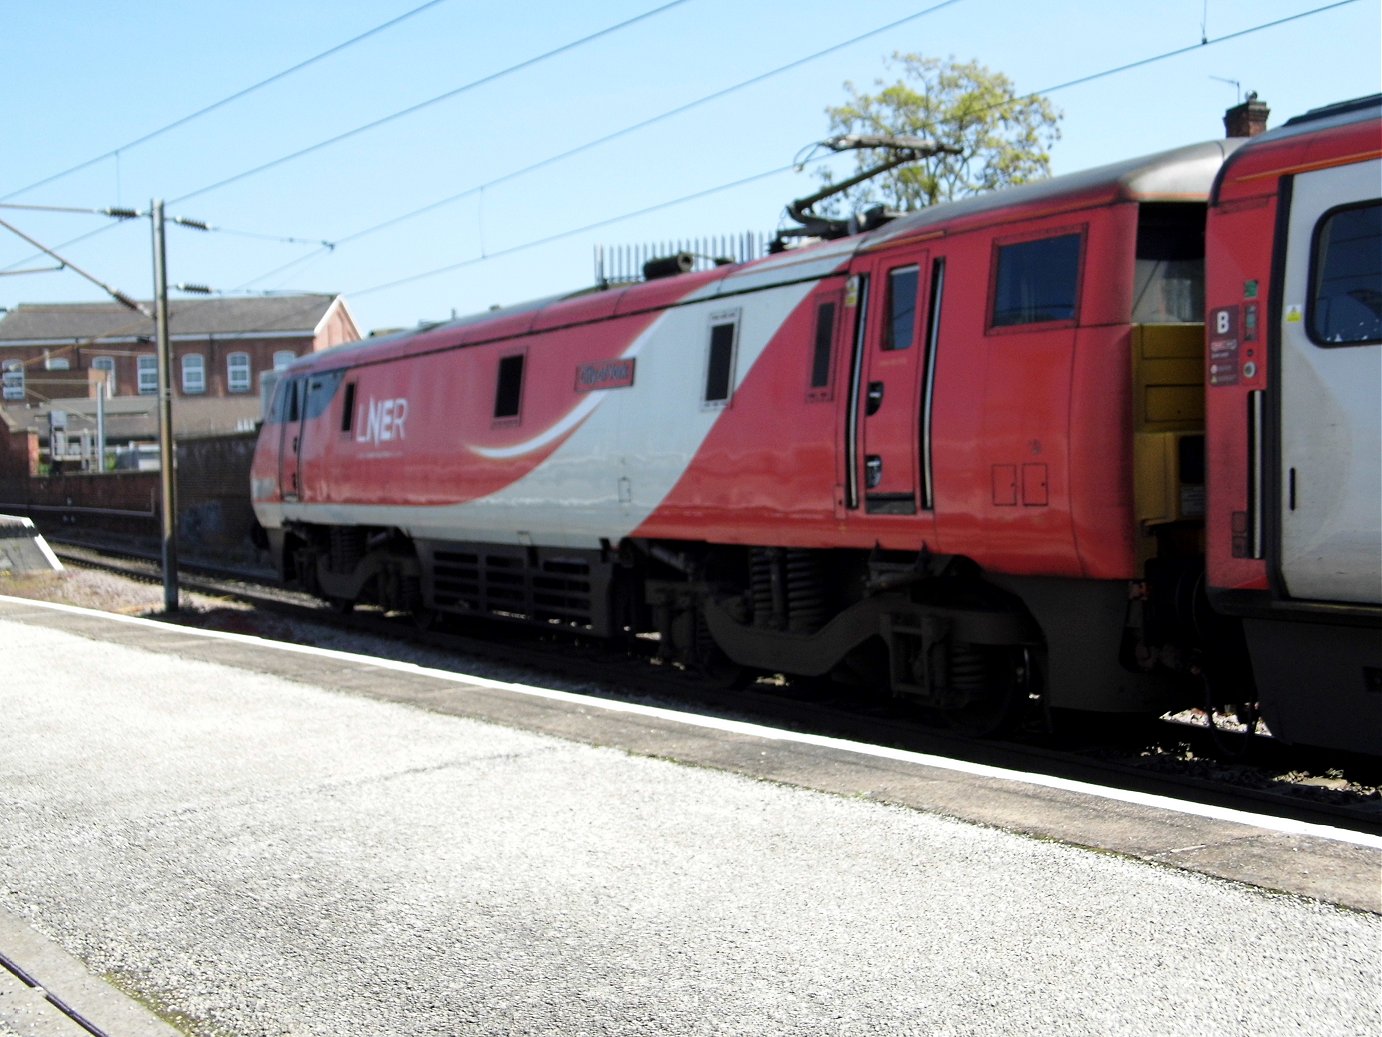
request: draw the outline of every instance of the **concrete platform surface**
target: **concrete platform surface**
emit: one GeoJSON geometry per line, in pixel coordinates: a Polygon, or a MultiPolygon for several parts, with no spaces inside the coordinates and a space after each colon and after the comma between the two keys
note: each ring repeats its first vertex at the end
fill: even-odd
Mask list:
{"type": "MultiPolygon", "coordinates": [[[[1192,862],[1280,889],[1311,884],[1363,901],[1382,879],[1378,841],[1220,812],[1095,796],[1088,790],[835,742],[311,650],[0,597],[0,909],[1,952],[22,964],[40,953],[14,932],[40,934],[84,963],[89,975],[136,997],[181,1031],[210,1034],[1369,1034],[1382,1032],[1382,917],[1165,865],[1192,862]]],[[[26,1029],[0,1014],[0,1035],[63,1031],[26,1029]]]]}

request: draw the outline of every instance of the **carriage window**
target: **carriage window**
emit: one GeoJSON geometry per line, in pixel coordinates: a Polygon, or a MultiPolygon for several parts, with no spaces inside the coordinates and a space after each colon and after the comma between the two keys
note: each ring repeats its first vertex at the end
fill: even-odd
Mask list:
{"type": "Polygon", "coordinates": [[[1311,338],[1320,345],[1343,345],[1382,341],[1382,202],[1336,210],[1326,215],[1317,227],[1312,269],[1309,321],[1311,338]]]}
{"type": "Polygon", "coordinates": [[[1000,246],[997,252],[997,266],[991,327],[1004,327],[1034,323],[1074,320],[1076,311],[1081,235],[1076,233],[1000,246]]]}
{"type": "Polygon", "coordinates": [[[710,340],[707,357],[704,402],[708,407],[723,407],[727,405],[730,397],[734,370],[734,357],[737,327],[737,313],[712,318],[710,340]]]}
{"type": "Polygon", "coordinates": [[[916,317],[918,278],[918,266],[890,269],[888,279],[887,316],[883,330],[882,350],[899,350],[911,348],[913,342],[916,317]]]}
{"type": "Polygon", "coordinates": [[[1139,213],[1132,322],[1137,323],[1202,323],[1204,319],[1204,232],[1206,205],[1198,203],[1154,203],[1141,205],[1139,213]]]}
{"type": "Polygon", "coordinates": [[[516,354],[500,358],[494,412],[495,420],[518,418],[520,414],[525,354],[516,354]]]}

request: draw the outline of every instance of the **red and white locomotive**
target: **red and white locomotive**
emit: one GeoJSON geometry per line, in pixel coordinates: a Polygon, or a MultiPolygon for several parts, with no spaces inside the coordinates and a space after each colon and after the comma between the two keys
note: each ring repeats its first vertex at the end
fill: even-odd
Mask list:
{"type": "MultiPolygon", "coordinates": [[[[1378,334],[1319,343],[1319,299],[1356,298],[1377,319],[1379,107],[1325,114],[1250,141],[1214,141],[908,214],[868,230],[745,263],[554,298],[304,357],[284,374],[263,427],[253,469],[253,504],[283,574],[324,597],[425,613],[480,614],[618,637],[656,631],[664,659],[702,668],[830,676],[914,698],[954,724],[981,733],[1015,722],[1034,699],[1054,711],[1144,712],[1205,703],[1205,675],[1218,702],[1252,699],[1252,660],[1308,618],[1327,640],[1305,638],[1309,653],[1349,643],[1357,680],[1376,679],[1378,651],[1378,334]],[[1307,415],[1308,375],[1291,374],[1294,353],[1350,357],[1334,381],[1355,466],[1371,466],[1371,489],[1338,473],[1338,443],[1307,415]],[[1303,193],[1354,255],[1317,274],[1309,215],[1283,224],[1317,171],[1356,170],[1346,202],[1323,182],[1303,193]],[[1362,530],[1297,549],[1297,528],[1317,521],[1278,506],[1333,508],[1329,521],[1362,530]],[[1339,597],[1327,571],[1336,550],[1365,570],[1339,597]],[[1207,544],[1218,613],[1203,594],[1207,544]],[[1205,344],[1206,236],[1212,325],[1205,344]],[[1303,487],[1341,500],[1301,505],[1303,487]]],[[[1297,729],[1294,691],[1263,696],[1273,730],[1286,737],[1382,752],[1382,692],[1324,700],[1337,715],[1297,729]]]]}

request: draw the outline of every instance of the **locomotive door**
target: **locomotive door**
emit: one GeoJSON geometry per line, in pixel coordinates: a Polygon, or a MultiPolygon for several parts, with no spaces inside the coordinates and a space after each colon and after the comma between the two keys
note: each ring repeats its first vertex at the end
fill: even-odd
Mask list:
{"type": "Polygon", "coordinates": [[[305,384],[303,378],[291,378],[284,381],[279,404],[280,432],[279,457],[279,488],[281,498],[286,501],[298,501],[300,494],[300,477],[304,408],[305,384]]]}
{"type": "Polygon", "coordinates": [[[851,484],[857,495],[851,503],[871,514],[914,515],[917,511],[917,460],[921,406],[919,375],[927,353],[922,337],[919,316],[924,310],[926,253],[913,253],[904,260],[895,257],[871,259],[855,268],[857,279],[857,324],[851,407],[849,454],[853,463],[851,484]]]}
{"type": "Polygon", "coordinates": [[[1280,570],[1288,594],[1294,598],[1375,604],[1382,603],[1382,475],[1377,460],[1382,449],[1382,201],[1378,198],[1382,161],[1375,160],[1297,175],[1291,195],[1281,307],[1279,468],[1280,570]]]}

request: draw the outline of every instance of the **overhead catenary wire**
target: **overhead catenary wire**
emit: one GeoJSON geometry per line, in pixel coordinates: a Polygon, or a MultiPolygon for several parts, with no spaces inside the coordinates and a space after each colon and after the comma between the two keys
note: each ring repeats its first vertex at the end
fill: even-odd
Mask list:
{"type": "MultiPolygon", "coordinates": [[[[533,57],[524,60],[459,87],[302,149],[226,178],[171,200],[168,204],[175,204],[212,191],[315,152],[331,145],[377,128],[480,86],[569,51],[680,6],[690,0],[671,0],[662,5],[533,57]]],[[[58,248],[66,248],[103,233],[110,228],[102,227],[61,243],[58,248]]],[[[29,257],[2,269],[8,269],[29,261],[29,257]]]]}
{"type": "Polygon", "coordinates": [[[367,295],[519,252],[599,228],[739,187],[798,169],[795,163],[762,172],[633,211],[621,214],[562,231],[537,239],[437,268],[425,271],[386,283],[344,293],[353,296],[367,295]]]}
{"type": "MultiPolygon", "coordinates": [[[[1337,8],[1343,7],[1355,2],[1357,0],[1338,0],[1338,2],[1328,4],[1243,29],[1210,39],[1205,39],[1191,46],[1183,47],[1130,62],[1048,87],[1024,96],[1034,96],[1038,94],[1052,93],[1057,91],[1066,89],[1160,61],[1175,57],[1180,56],[1196,49],[1222,43],[1282,25],[1291,22],[1321,14],[1337,8]]],[[[706,101],[747,85],[789,68],[810,60],[812,56],[808,56],[772,72],[766,73],[740,84],[679,107],[661,115],[624,129],[600,139],[581,146],[561,155],[553,156],[529,167],[516,171],[491,183],[497,183],[512,176],[518,176],[542,165],[548,165],[570,155],[587,149],[614,137],[625,135],[652,123],[679,113],[706,101]]],[[[333,244],[337,245],[354,240],[401,221],[431,210],[443,205],[479,191],[482,187],[476,187],[411,211],[402,215],[337,239],[333,244]]],[[[323,250],[332,243],[323,241],[321,248],[306,256],[254,278],[244,283],[244,285],[251,284],[319,256],[323,250]]],[[[196,194],[206,193],[215,187],[228,182],[246,177],[260,170],[256,169],[243,172],[216,185],[212,185],[199,190],[196,194]]],[[[886,30],[899,22],[885,26],[830,49],[832,50],[886,30]]],[[[323,142],[311,148],[297,153],[293,156],[286,156],[272,164],[280,164],[316,148],[325,146],[327,142],[323,142]]],[[[64,248],[93,235],[101,232],[108,228],[101,229],[64,243],[59,247],[64,248]]],[[[905,22],[937,8],[929,8],[925,11],[920,12],[900,21],[905,22]]],[[[630,214],[613,218],[609,221],[602,221],[602,225],[606,222],[612,222],[618,219],[629,218],[630,214]]],[[[578,231],[563,232],[555,237],[563,237],[578,231]]],[[[391,118],[400,116],[408,111],[415,110],[415,107],[396,114],[391,118]]],[[[661,10],[660,8],[641,17],[647,17],[661,10]]],[[[744,181],[736,181],[736,183],[742,183],[759,177],[751,177],[744,181]]],[[[367,128],[361,128],[351,133],[362,132],[367,128]]],[[[368,289],[368,291],[382,290],[380,287],[368,289]]],[[[528,64],[541,59],[535,58],[529,60],[528,64]]],[[[521,247],[532,247],[531,244],[521,247]]],[[[27,262],[28,258],[19,262],[27,262]]],[[[941,4],[936,7],[945,6],[945,4],[941,4]]],[[[676,204],[675,201],[666,204],[676,204]]],[[[185,195],[184,199],[192,195],[185,195]]],[[[474,261],[467,261],[467,265],[474,261]]],[[[434,97],[433,102],[439,99],[434,97]]],[[[495,253],[496,256],[504,253],[495,253]]],[[[417,277],[428,276],[424,274],[417,277]]],[[[371,126],[380,124],[377,122],[371,126]]],[[[761,174],[764,176],[772,174],[761,174]]],[[[20,265],[16,263],[11,266],[20,265]]]]}
{"type": "MultiPolygon", "coordinates": [[[[358,296],[396,287],[416,281],[545,244],[597,228],[669,207],[694,199],[766,178],[797,167],[792,165],[743,178],[734,182],[661,203],[632,212],[611,217],[594,223],[564,231],[539,239],[438,268],[422,272],[391,282],[353,291],[349,294],[358,296]]],[[[1118,74],[1156,62],[1173,58],[1203,47],[1217,44],[1269,29],[1357,2],[1357,0],[1339,0],[1333,3],[1226,34],[1209,40],[1144,58],[1054,85],[1025,96],[1031,97],[1055,92],[1118,74]]],[[[421,212],[428,211],[448,201],[453,201],[479,191],[477,187],[406,215],[337,239],[337,244],[342,244],[421,212]]],[[[516,176],[566,156],[556,156],[482,186],[488,187],[512,176],[516,176]]],[[[666,114],[683,111],[700,102],[693,102],[666,114]]],[[[625,131],[620,131],[601,141],[633,131],[634,126],[625,131]]],[[[755,82],[773,73],[766,73],[744,83],[755,82]]],[[[735,87],[709,96],[721,96],[735,87]]],[[[796,62],[784,68],[793,67],[801,62],[796,62]]],[[[639,125],[644,125],[657,120],[656,118],[639,125]]],[[[584,150],[586,145],[571,152],[584,150]]]]}
{"type": "Polygon", "coordinates": [[[358,135],[383,126],[449,99],[587,44],[664,13],[690,0],[671,0],[660,6],[592,33],[413,105],[311,145],[172,199],[173,204],[199,196],[294,160],[358,135]]]}
{"type": "Polygon", "coordinates": [[[1202,38],[1200,42],[1160,54],[1131,62],[1036,91],[1025,96],[1029,98],[1058,91],[1091,82],[1140,67],[1202,49],[1207,46],[1219,44],[1352,4],[1359,0],[1339,0],[1329,4],[1209,39],[1202,38]]]}
{"type": "Polygon", "coordinates": [[[258,90],[364,41],[417,15],[447,0],[429,0],[419,6],[256,83],[102,154],[44,178],[3,196],[0,201],[11,199],[130,150],[238,100],[258,90]]]}
{"type": "Polygon", "coordinates": [[[45,254],[62,264],[64,268],[70,270],[99,287],[119,303],[148,317],[153,316],[148,309],[124,293],[101,280],[96,276],[77,266],[53,250],[6,221],[0,218],[0,227],[8,230],[45,254]]]}
{"type": "Polygon", "coordinates": [[[337,245],[344,244],[491,188],[628,135],[783,73],[954,4],[962,0],[944,0],[942,2],[742,81],[546,158],[382,222],[335,239],[337,245]]]}

